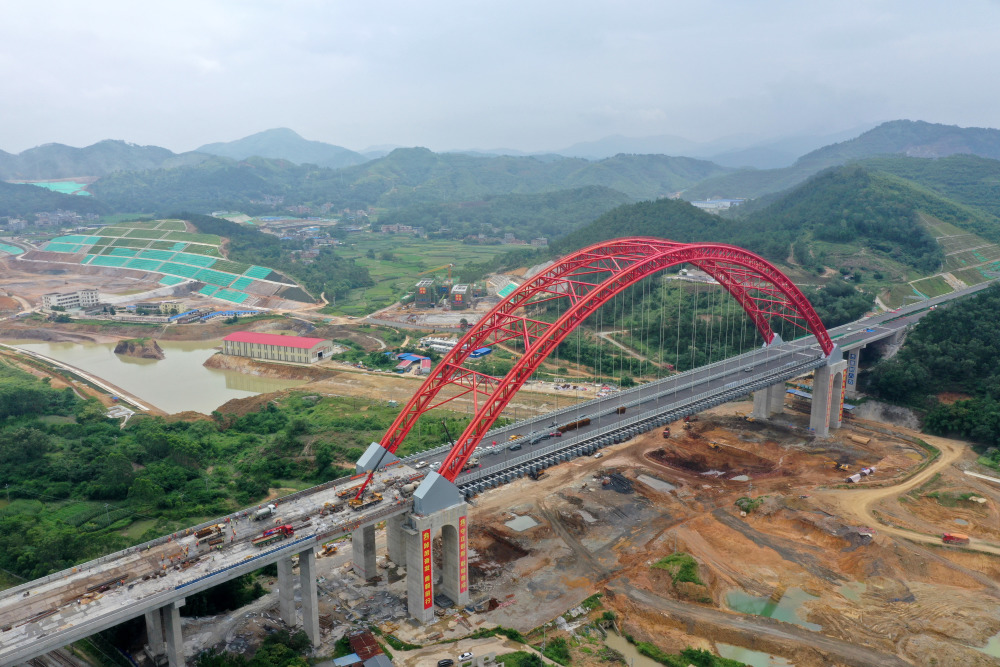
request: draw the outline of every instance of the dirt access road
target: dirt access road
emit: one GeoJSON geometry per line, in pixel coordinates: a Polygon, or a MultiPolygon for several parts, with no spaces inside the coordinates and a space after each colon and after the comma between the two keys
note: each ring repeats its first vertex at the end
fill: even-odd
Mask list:
{"type": "MultiPolygon", "coordinates": [[[[942,544],[940,535],[929,535],[884,524],[875,517],[872,511],[872,506],[884,499],[901,495],[925,483],[936,474],[945,470],[969,450],[968,444],[961,441],[910,432],[911,436],[920,438],[939,449],[941,453],[939,457],[924,469],[901,484],[878,488],[851,490],[835,490],[829,489],[815,492],[817,496],[837,506],[841,511],[843,516],[851,516],[862,522],[873,526],[878,525],[881,532],[913,541],[938,545],[942,544]]],[[[962,548],[1000,556],[1000,547],[977,539],[973,539],[962,548]]]]}
{"type": "Polygon", "coordinates": [[[889,654],[805,629],[797,626],[763,617],[738,615],[702,606],[662,597],[635,587],[621,580],[617,580],[608,587],[613,591],[664,612],[688,625],[697,624],[704,627],[719,626],[737,630],[747,634],[778,641],[784,644],[810,647],[822,653],[826,659],[832,658],[841,663],[858,667],[907,667],[910,663],[889,654]]]}

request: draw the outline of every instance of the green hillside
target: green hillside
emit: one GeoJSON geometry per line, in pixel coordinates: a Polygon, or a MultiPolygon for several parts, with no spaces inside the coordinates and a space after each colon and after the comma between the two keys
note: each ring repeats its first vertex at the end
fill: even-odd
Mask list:
{"type": "Polygon", "coordinates": [[[53,143],[33,148],[16,155],[0,152],[0,178],[8,180],[42,180],[66,178],[102,176],[113,172],[178,167],[203,161],[207,156],[195,153],[176,154],[167,149],[155,146],[143,146],[115,140],[105,140],[90,146],[79,148],[53,143]]]}
{"type": "Polygon", "coordinates": [[[470,202],[449,202],[411,206],[389,211],[379,217],[379,224],[402,224],[422,227],[432,237],[460,239],[481,233],[490,238],[502,238],[505,233],[511,233],[521,240],[539,236],[554,239],[585,225],[607,211],[632,201],[621,192],[600,186],[588,187],[538,194],[488,196],[482,200],[470,202]]]}
{"type": "Polygon", "coordinates": [[[968,154],[1000,160],[1000,130],[984,128],[965,128],[917,121],[899,120],[884,123],[852,140],[829,145],[802,156],[790,167],[767,170],[746,169],[708,179],[685,191],[684,198],[693,200],[715,197],[734,197],[755,198],[765,194],[784,190],[797,184],[826,168],[865,158],[892,155],[931,158],[968,154]]]}
{"type": "Polygon", "coordinates": [[[239,160],[254,156],[287,160],[297,164],[313,164],[323,167],[337,168],[364,163],[369,159],[360,154],[342,147],[318,141],[308,141],[289,128],[275,128],[233,141],[207,144],[198,148],[198,152],[239,160]]]}
{"type": "Polygon", "coordinates": [[[75,211],[81,214],[91,213],[98,214],[108,213],[108,208],[102,203],[87,197],[64,194],[29,184],[16,184],[0,181],[0,217],[29,217],[35,213],[43,211],[53,211],[58,209],[75,211]]]}
{"type": "Polygon", "coordinates": [[[261,212],[280,206],[333,204],[335,209],[377,207],[392,208],[429,203],[478,200],[492,195],[533,194],[591,186],[601,186],[618,190],[634,200],[664,196],[727,170],[704,160],[652,155],[621,155],[594,163],[581,159],[541,159],[533,157],[482,157],[458,154],[437,154],[422,148],[398,149],[384,157],[364,164],[337,170],[253,157],[240,162],[217,156],[195,166],[109,174],[90,187],[95,196],[115,209],[138,212],[229,207],[261,212]],[[281,204],[261,203],[281,197],[281,204]]]}
{"type": "MultiPolygon", "coordinates": [[[[985,158],[973,155],[955,155],[949,157],[934,159],[903,157],[869,158],[861,163],[866,167],[890,173],[920,184],[946,197],[963,204],[981,209],[994,216],[1000,216],[1000,160],[985,158]]],[[[1000,229],[990,227],[979,230],[981,234],[993,240],[1000,240],[995,234],[1000,234],[1000,229]]]]}

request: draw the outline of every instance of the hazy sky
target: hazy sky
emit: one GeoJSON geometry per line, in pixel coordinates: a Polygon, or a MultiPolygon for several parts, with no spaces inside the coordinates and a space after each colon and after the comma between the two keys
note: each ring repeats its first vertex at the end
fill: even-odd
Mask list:
{"type": "Polygon", "coordinates": [[[665,0],[598,2],[584,0],[367,2],[337,0],[113,2],[9,1],[4,7],[0,30],[0,149],[13,152],[53,141],[81,147],[109,137],[187,151],[207,142],[232,140],[272,127],[290,127],[306,137],[358,150],[378,144],[421,145],[436,150],[474,147],[549,150],[618,133],[627,136],[678,135],[701,141],[732,135],[768,137],[801,133],[828,133],[876,121],[905,118],[964,125],[999,127],[1000,3],[987,0],[952,2],[910,0],[850,2],[665,0]]]}

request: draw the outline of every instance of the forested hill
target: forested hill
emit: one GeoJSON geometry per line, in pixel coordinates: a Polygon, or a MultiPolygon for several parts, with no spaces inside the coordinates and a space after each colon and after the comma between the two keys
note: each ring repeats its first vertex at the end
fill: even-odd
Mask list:
{"type": "Polygon", "coordinates": [[[109,212],[105,205],[91,197],[63,194],[30,184],[14,184],[0,181],[0,217],[26,217],[39,211],[71,210],[81,214],[92,213],[101,215],[109,212]]]}
{"type": "Polygon", "coordinates": [[[794,247],[794,260],[810,268],[823,268],[814,243],[862,245],[874,254],[890,258],[924,272],[933,272],[941,263],[944,255],[936,242],[920,223],[917,213],[922,212],[983,235],[990,230],[1000,234],[1000,225],[989,215],[964,207],[906,180],[859,166],[848,166],[827,170],[744,219],[721,218],[701,211],[682,201],[660,200],[623,207],[612,211],[558,242],[554,249],[565,252],[605,239],[627,235],[646,235],[682,241],[710,241],[730,243],[752,250],[774,261],[785,262],[794,247]]]}
{"type": "Polygon", "coordinates": [[[790,167],[767,170],[742,170],[710,179],[684,192],[684,197],[691,200],[715,196],[753,198],[790,188],[826,168],[866,158],[891,155],[930,158],[939,158],[959,154],[968,154],[1000,160],[1000,130],[985,128],[964,128],[918,121],[898,120],[884,123],[848,141],[832,144],[813,151],[801,157],[790,167]]]}
{"type": "Polygon", "coordinates": [[[155,146],[143,146],[115,140],[105,140],[89,146],[78,148],[55,143],[47,144],[26,150],[16,155],[0,151],[0,179],[17,180],[41,180],[65,178],[102,176],[116,171],[139,170],[158,168],[170,168],[197,163],[209,156],[196,153],[176,154],[167,149],[155,146]]]}
{"type": "Polygon", "coordinates": [[[522,240],[540,236],[553,240],[587,224],[605,212],[632,201],[621,192],[600,186],[587,187],[539,194],[503,195],[490,196],[475,202],[451,202],[411,206],[393,210],[380,216],[379,224],[402,224],[422,227],[432,237],[462,238],[480,234],[496,239],[509,232],[522,240]]]}
{"type": "MultiPolygon", "coordinates": [[[[961,435],[990,446],[1000,446],[1000,324],[996,318],[1000,308],[1000,286],[995,285],[977,295],[955,302],[924,317],[909,334],[899,353],[893,358],[879,362],[867,377],[867,389],[880,397],[929,409],[925,425],[930,432],[961,435]],[[969,400],[941,403],[936,397],[944,392],[964,394],[969,400]]],[[[1000,460],[1000,455],[994,455],[993,466],[1000,460]]]]}
{"type": "Polygon", "coordinates": [[[621,155],[595,162],[579,159],[500,156],[481,157],[458,154],[437,154],[425,149],[398,149],[386,156],[360,165],[336,170],[253,157],[239,162],[217,156],[195,166],[109,174],[95,183],[90,191],[115,209],[136,212],[162,212],[176,208],[203,209],[231,207],[254,211],[252,202],[281,197],[283,206],[333,204],[335,208],[398,207],[427,203],[479,200],[491,195],[544,193],[590,186],[601,186],[620,191],[634,200],[659,197],[676,192],[707,177],[729,171],[708,161],[656,155],[621,155]]]}
{"type": "Polygon", "coordinates": [[[1000,216],[1000,160],[985,158],[973,155],[955,155],[950,157],[934,159],[903,157],[871,158],[859,163],[866,167],[893,174],[925,186],[943,196],[968,206],[979,208],[994,216],[1000,216]]]}

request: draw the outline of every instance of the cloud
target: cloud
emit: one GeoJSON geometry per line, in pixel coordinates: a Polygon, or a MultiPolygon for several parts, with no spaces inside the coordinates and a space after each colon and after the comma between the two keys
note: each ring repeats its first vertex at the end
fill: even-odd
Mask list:
{"type": "Polygon", "coordinates": [[[15,152],[50,140],[82,146],[111,136],[182,150],[279,126],[291,127],[308,137],[359,149],[372,144],[424,145],[436,149],[490,145],[542,151],[613,134],[633,136],[672,134],[703,141],[736,134],[767,136],[836,130],[871,121],[903,117],[988,126],[1000,101],[1000,90],[991,83],[1000,45],[993,33],[1000,17],[999,3],[973,0],[956,6],[921,0],[872,3],[807,3],[778,0],[765,3],[648,1],[620,2],[521,1],[337,3],[301,0],[281,3],[177,0],[161,5],[116,1],[97,3],[15,3],[0,26],[0,78],[5,84],[0,106],[0,148],[15,152]]]}

